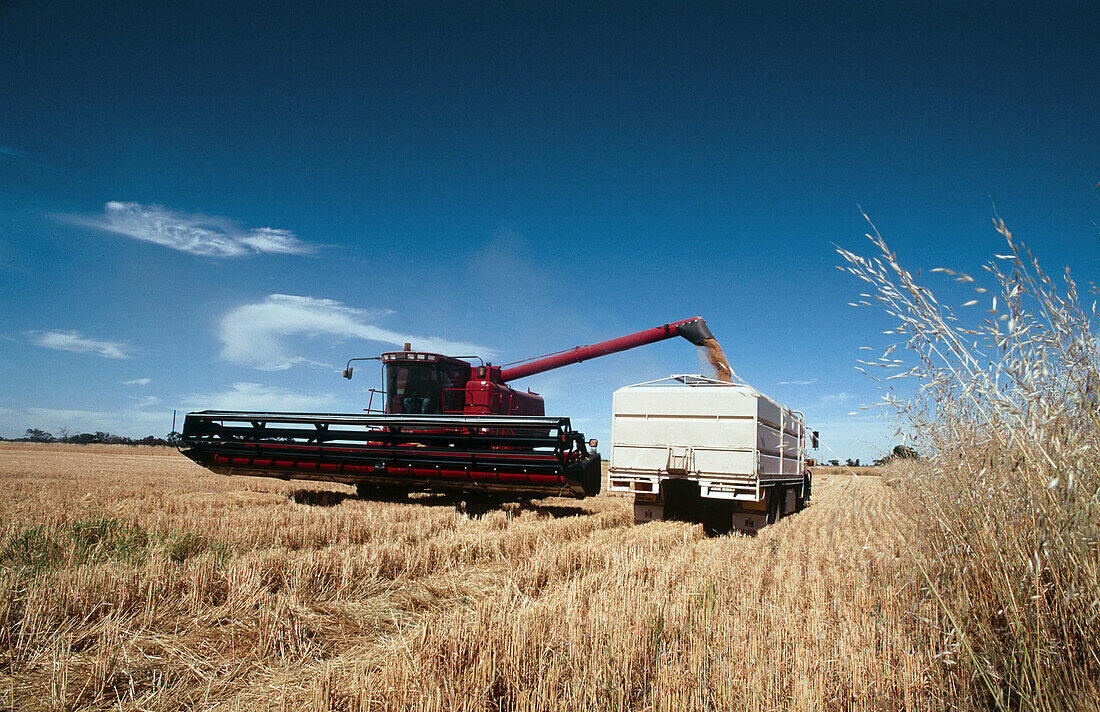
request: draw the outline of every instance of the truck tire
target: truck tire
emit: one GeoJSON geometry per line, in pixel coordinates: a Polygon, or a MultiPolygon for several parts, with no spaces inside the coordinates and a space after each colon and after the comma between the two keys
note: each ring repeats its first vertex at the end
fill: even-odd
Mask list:
{"type": "Polygon", "coordinates": [[[767,524],[775,524],[782,518],[783,506],[783,501],[785,497],[785,492],[783,487],[778,485],[774,485],[766,491],[765,499],[766,499],[767,524]]]}
{"type": "Polygon", "coordinates": [[[699,519],[701,506],[698,483],[689,480],[677,479],[670,479],[662,482],[661,489],[664,500],[664,516],[665,520],[685,521],[689,522],[699,519]]]}
{"type": "Polygon", "coordinates": [[[809,502],[811,497],[811,491],[812,479],[810,471],[807,470],[804,475],[804,479],[800,495],[797,499],[796,504],[796,511],[801,512],[809,502]]]}
{"type": "Polygon", "coordinates": [[[729,500],[701,498],[700,507],[702,523],[707,536],[718,536],[730,533],[733,527],[733,518],[736,516],[734,502],[729,500]]]}

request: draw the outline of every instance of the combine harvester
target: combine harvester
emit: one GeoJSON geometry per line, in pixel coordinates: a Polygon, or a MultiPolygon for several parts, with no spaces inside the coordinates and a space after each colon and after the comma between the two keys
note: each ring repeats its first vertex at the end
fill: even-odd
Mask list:
{"type": "MultiPolygon", "coordinates": [[[[405,349],[376,357],[350,360],[343,376],[352,378],[352,361],[380,359],[384,370],[385,391],[371,390],[371,400],[363,414],[204,411],[187,414],[180,448],[190,459],[219,474],[330,481],[355,485],[361,497],[404,497],[410,492],[476,492],[507,499],[559,496],[582,498],[600,493],[601,461],[594,444],[572,429],[568,417],[545,417],[542,396],[512,389],[510,382],[567,365],[679,336],[719,357],[722,353],[702,318],[695,317],[592,345],[580,347],[503,368],[486,363],[476,356],[456,357],[405,349]],[[373,410],[375,396],[381,396],[381,410],[373,410]]],[[[728,377],[729,370],[723,356],[715,366],[728,377]]]]}
{"type": "Polygon", "coordinates": [[[343,376],[352,378],[352,361],[380,360],[384,370],[384,391],[374,390],[363,414],[204,411],[187,414],[180,449],[197,463],[219,474],[341,482],[356,486],[359,497],[401,499],[411,492],[477,493],[500,500],[561,496],[583,498],[601,492],[601,459],[593,442],[571,428],[568,417],[546,417],[541,395],[512,389],[510,382],[567,365],[679,336],[704,349],[719,378],[680,375],[615,391],[609,490],[634,494],[636,523],[668,518],[702,522],[712,531],[754,531],[806,505],[811,485],[805,449],[805,429],[801,414],[779,406],[747,385],[732,383],[729,365],[703,319],[696,317],[500,368],[478,358],[405,350],[349,361],[343,376]],[[383,406],[373,408],[377,396],[383,406]]]}

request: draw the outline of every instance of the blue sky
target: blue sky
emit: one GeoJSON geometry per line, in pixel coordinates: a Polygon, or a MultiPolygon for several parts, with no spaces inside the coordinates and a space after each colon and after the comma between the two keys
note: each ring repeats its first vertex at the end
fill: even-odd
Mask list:
{"type": "MultiPolygon", "coordinates": [[[[859,410],[879,394],[854,368],[862,345],[884,345],[885,316],[848,307],[860,286],[838,270],[834,244],[866,253],[862,206],[908,266],[976,269],[1002,245],[990,225],[994,208],[1054,273],[1067,264],[1081,283],[1097,279],[1100,148],[1100,14],[1095,3],[840,3],[543,4],[519,2],[361,4],[46,2],[0,5],[0,436],[17,436],[29,427],[141,435],[167,433],[173,409],[225,408],[348,411],[366,407],[366,390],[380,379],[365,364],[350,383],[338,376],[348,357],[374,355],[406,340],[421,348],[484,353],[503,363],[696,315],[704,315],[740,377],[777,400],[804,411],[838,457],[868,457],[893,444],[893,427],[859,410]]],[[[546,396],[548,413],[569,415],[586,435],[609,440],[611,392],[622,385],[701,369],[695,349],[678,339],[519,381],[546,396]]]]}

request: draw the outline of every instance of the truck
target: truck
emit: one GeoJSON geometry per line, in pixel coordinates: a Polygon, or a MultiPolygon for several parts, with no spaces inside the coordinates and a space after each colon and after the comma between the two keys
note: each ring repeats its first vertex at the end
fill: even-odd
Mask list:
{"type": "MultiPolygon", "coordinates": [[[[634,523],[673,519],[699,522],[712,532],[737,530],[751,534],[789,514],[802,510],[812,498],[812,476],[807,455],[807,432],[802,414],[780,405],[748,385],[693,375],[674,375],[667,378],[627,386],[614,391],[608,491],[631,494],[634,498],[634,523]]],[[[809,432],[811,447],[818,447],[818,432],[809,432]]]]}

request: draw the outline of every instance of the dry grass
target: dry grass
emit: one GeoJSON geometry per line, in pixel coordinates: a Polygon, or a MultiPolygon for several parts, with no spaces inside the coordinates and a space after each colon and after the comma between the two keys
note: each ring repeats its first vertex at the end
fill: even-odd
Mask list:
{"type": "MultiPolygon", "coordinates": [[[[884,306],[902,340],[869,365],[916,381],[911,395],[887,390],[886,402],[906,416],[927,460],[847,472],[818,469],[812,506],[753,537],[704,538],[700,527],[671,522],[632,527],[629,498],[602,496],[580,503],[556,499],[470,517],[447,500],[425,497],[406,504],[358,501],[347,488],[214,476],[171,451],[155,448],[0,445],[0,604],[1,704],[16,709],[773,710],[1100,709],[1100,356],[1090,317],[1081,307],[1073,280],[1053,281],[1000,224],[1010,251],[989,267],[991,284],[960,310],[991,302],[969,326],[905,271],[877,234],[878,257],[867,259],[842,250],[852,272],[872,285],[863,303],[884,306]]],[[[968,276],[947,272],[966,286],[978,285],[968,276]]]]}
{"type": "Polygon", "coordinates": [[[891,472],[890,468],[860,466],[856,467],[840,466],[819,466],[813,468],[815,478],[854,476],[861,477],[880,477],[887,475],[891,472]]]}
{"type": "Polygon", "coordinates": [[[956,310],[939,301],[905,269],[877,233],[870,236],[879,253],[870,259],[841,250],[851,272],[871,286],[862,303],[880,306],[896,320],[888,332],[901,338],[876,361],[864,362],[884,372],[884,387],[900,376],[916,379],[912,392],[887,390],[885,402],[907,418],[920,450],[930,456],[929,466],[913,469],[901,478],[918,524],[915,562],[938,597],[940,618],[952,631],[951,644],[962,664],[948,682],[960,702],[975,707],[1021,710],[1100,709],[1100,421],[1100,354],[1094,328],[1095,304],[1086,312],[1068,270],[1057,281],[1044,273],[1036,259],[999,221],[995,222],[1008,247],[984,268],[989,275],[980,280],[948,269],[932,269],[975,291],[956,310]]]}
{"type": "Polygon", "coordinates": [[[44,443],[9,441],[0,441],[0,451],[8,450],[32,451],[37,449],[46,452],[56,452],[60,451],[75,452],[97,452],[120,453],[143,455],[163,455],[175,452],[175,448],[161,446],[139,445],[121,445],[94,443],[87,444],[65,443],[44,443]]]}
{"type": "Polygon", "coordinates": [[[942,685],[945,666],[935,602],[917,582],[899,529],[899,493],[884,478],[819,477],[811,507],[752,538],[735,535],[707,540],[699,527],[670,522],[633,527],[627,498],[599,497],[583,502],[552,500],[471,517],[440,499],[406,504],[358,501],[339,485],[307,487],[270,480],[216,477],[173,452],[5,445],[0,451],[0,480],[7,494],[0,505],[0,649],[3,655],[2,702],[17,709],[536,709],[605,710],[948,709],[942,685]]]}

